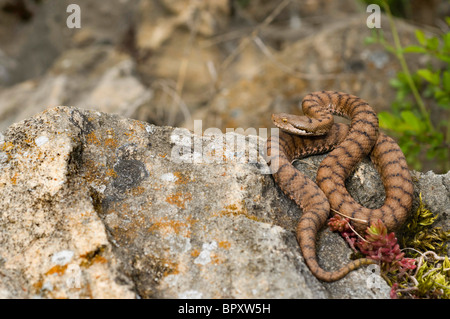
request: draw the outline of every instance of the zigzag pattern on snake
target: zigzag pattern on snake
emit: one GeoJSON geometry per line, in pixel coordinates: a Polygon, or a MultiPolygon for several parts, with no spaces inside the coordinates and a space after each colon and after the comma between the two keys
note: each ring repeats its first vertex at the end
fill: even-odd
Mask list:
{"type": "Polygon", "coordinates": [[[308,267],[315,276],[324,281],[336,281],[351,271],[363,265],[372,264],[373,260],[363,258],[352,261],[337,271],[327,271],[321,268],[317,261],[316,250],[316,233],[322,228],[330,214],[330,208],[352,218],[352,225],[359,231],[363,231],[373,221],[381,219],[390,232],[396,230],[406,221],[412,205],[413,187],[409,170],[404,155],[395,141],[388,136],[378,131],[378,118],[367,102],[353,95],[339,92],[323,91],[309,94],[302,101],[304,116],[285,114],[274,114],[271,119],[281,130],[280,134],[269,138],[267,144],[267,160],[271,166],[273,177],[283,192],[298,204],[303,212],[297,227],[297,239],[308,267]],[[368,209],[357,203],[348,192],[345,186],[345,180],[360,161],[369,154],[382,179],[386,195],[384,205],[377,209],[368,209]],[[317,184],[304,175],[291,164],[294,159],[314,154],[322,153],[332,150],[319,166],[316,179],[317,184]],[[350,126],[343,124],[333,124],[333,114],[348,117],[351,121],[350,126]]]}

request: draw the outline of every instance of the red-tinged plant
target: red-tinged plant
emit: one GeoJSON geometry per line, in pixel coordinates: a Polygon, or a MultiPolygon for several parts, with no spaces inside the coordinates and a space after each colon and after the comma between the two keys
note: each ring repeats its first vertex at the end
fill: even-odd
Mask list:
{"type": "Polygon", "coordinates": [[[348,218],[344,218],[337,214],[334,215],[334,216],[329,219],[328,224],[332,232],[333,231],[337,231],[341,233],[344,232],[349,232],[352,230],[351,229],[349,225],[349,220],[348,218]]]}
{"type": "Polygon", "coordinates": [[[353,250],[353,251],[357,252],[355,245],[357,238],[355,233],[351,227],[350,228],[349,218],[344,218],[341,216],[337,214],[335,214],[331,219],[330,217],[328,224],[331,230],[332,231],[336,231],[340,233],[341,235],[347,242],[353,250]]]}
{"type": "Polygon", "coordinates": [[[416,269],[415,259],[411,258],[405,258],[403,252],[401,250],[394,232],[388,233],[386,227],[382,221],[378,220],[372,223],[366,230],[365,238],[358,237],[350,226],[348,218],[343,218],[337,214],[329,220],[329,225],[332,231],[339,231],[354,250],[357,249],[369,258],[380,262],[382,268],[389,272],[394,272],[398,271],[401,276],[409,269],[416,269]]]}
{"type": "Polygon", "coordinates": [[[366,233],[367,233],[365,237],[366,241],[358,241],[357,246],[363,254],[364,253],[369,258],[386,263],[391,263],[397,260],[401,260],[405,254],[401,252],[394,232],[388,234],[386,228],[381,220],[377,220],[377,221],[371,224],[371,226],[366,229],[366,233]]]}
{"type": "Polygon", "coordinates": [[[381,266],[390,272],[400,271],[401,275],[409,269],[416,269],[415,259],[407,258],[404,257],[405,254],[401,251],[394,232],[388,233],[386,227],[381,220],[377,220],[370,225],[366,230],[365,241],[357,241],[356,245],[367,257],[381,262],[381,266]]]}
{"type": "Polygon", "coordinates": [[[393,299],[398,299],[397,290],[399,286],[398,283],[393,283],[391,287],[390,294],[390,298],[393,299]]]}
{"type": "Polygon", "coordinates": [[[447,242],[450,237],[450,231],[445,231],[438,227],[431,227],[437,216],[425,207],[419,194],[419,208],[402,230],[402,245],[405,249],[406,255],[414,258],[406,258],[404,253],[400,249],[394,233],[388,234],[387,229],[381,221],[375,221],[367,228],[364,238],[353,230],[348,219],[337,215],[330,219],[329,225],[332,231],[340,231],[342,235],[354,250],[366,254],[370,258],[378,261],[382,271],[381,275],[391,286],[390,296],[394,299],[401,298],[443,298],[450,299],[450,262],[447,256],[440,256],[447,253],[447,242]]]}
{"type": "Polygon", "coordinates": [[[398,261],[399,267],[400,265],[400,270],[413,269],[414,269],[417,267],[415,263],[416,263],[416,259],[412,258],[402,258],[402,259],[398,261]]]}

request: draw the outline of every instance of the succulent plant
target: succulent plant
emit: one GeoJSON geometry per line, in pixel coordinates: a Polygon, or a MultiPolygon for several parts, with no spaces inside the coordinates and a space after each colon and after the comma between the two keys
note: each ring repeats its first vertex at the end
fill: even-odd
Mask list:
{"type": "Polygon", "coordinates": [[[354,251],[362,253],[368,258],[378,261],[382,270],[382,275],[391,286],[390,298],[450,298],[450,262],[447,256],[443,257],[438,254],[445,254],[447,249],[446,241],[450,238],[450,231],[445,231],[440,228],[431,226],[438,217],[427,209],[419,195],[419,207],[412,217],[405,225],[401,242],[402,250],[394,232],[388,233],[387,229],[381,220],[374,221],[366,230],[364,236],[357,234],[351,226],[349,219],[336,214],[329,220],[328,225],[332,231],[338,231],[349,244],[354,251]]]}

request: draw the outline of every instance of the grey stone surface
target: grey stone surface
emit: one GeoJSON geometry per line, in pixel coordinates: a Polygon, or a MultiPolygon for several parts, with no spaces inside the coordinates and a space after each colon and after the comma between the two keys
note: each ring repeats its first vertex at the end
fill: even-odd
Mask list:
{"type": "MultiPolygon", "coordinates": [[[[324,284],[315,278],[304,263],[293,231],[302,211],[281,193],[270,175],[265,174],[265,163],[259,155],[252,160],[251,155],[264,145],[264,140],[235,134],[227,134],[228,141],[247,143],[232,151],[221,143],[223,135],[209,136],[195,135],[184,129],[160,127],[114,115],[70,107],[57,107],[10,126],[1,136],[0,212],[0,296],[4,298],[256,298],[389,298],[389,288],[385,282],[373,282],[378,268],[361,268],[337,283],[324,284]]],[[[338,235],[325,230],[320,234],[318,251],[320,263],[329,270],[338,267],[349,260],[350,249],[338,235]]],[[[348,181],[351,192],[361,199],[368,190],[375,193],[366,197],[382,200],[376,175],[369,162],[363,162],[348,181]]],[[[442,199],[448,200],[448,175],[418,174],[419,182],[415,184],[422,191],[424,199],[434,204],[431,193],[441,198],[442,209],[447,209],[442,199]],[[427,190],[435,188],[429,180],[436,180],[441,193],[427,190]]],[[[299,161],[299,168],[313,176],[321,156],[299,161]]]]}

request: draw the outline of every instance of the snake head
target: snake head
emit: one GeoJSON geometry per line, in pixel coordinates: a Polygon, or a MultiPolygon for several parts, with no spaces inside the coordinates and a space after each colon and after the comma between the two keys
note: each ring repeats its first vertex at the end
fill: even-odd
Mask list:
{"type": "Polygon", "coordinates": [[[276,114],[272,114],[272,120],[275,125],[282,130],[291,134],[307,136],[310,135],[320,135],[326,133],[317,132],[312,124],[312,120],[308,117],[295,115],[284,113],[280,113],[276,114]]]}

